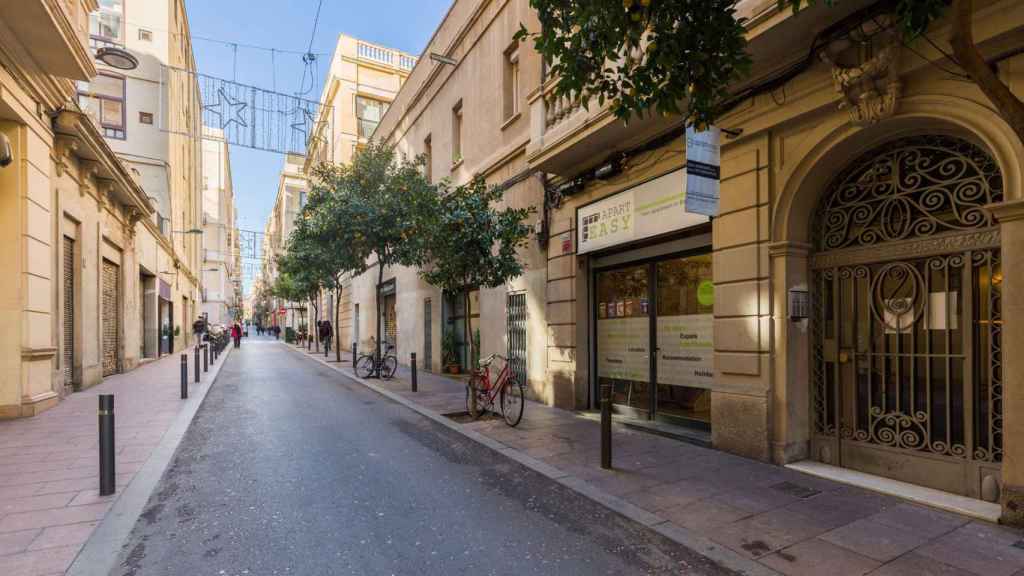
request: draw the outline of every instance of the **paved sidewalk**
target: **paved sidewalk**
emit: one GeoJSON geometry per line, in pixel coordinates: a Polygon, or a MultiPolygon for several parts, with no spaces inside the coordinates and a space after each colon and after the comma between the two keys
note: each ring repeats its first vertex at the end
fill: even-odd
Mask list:
{"type": "MultiPolygon", "coordinates": [[[[784,575],[845,575],[1024,576],[1024,533],[783,468],[615,425],[613,446],[615,471],[604,471],[599,466],[599,424],[574,413],[530,402],[518,428],[508,428],[501,419],[468,423],[466,427],[560,471],[563,484],[578,483],[586,491],[608,494],[651,514],[650,526],[677,531],[689,538],[707,538],[784,575]]],[[[408,368],[401,367],[394,380],[372,383],[440,414],[465,411],[464,383],[420,370],[416,395],[410,392],[408,368]]],[[[336,368],[349,375],[352,371],[345,365],[336,368]]]]}
{"type": "MultiPolygon", "coordinates": [[[[149,458],[178,416],[184,404],[180,397],[180,352],[144,365],[130,372],[106,378],[102,383],[87,390],[72,394],[55,407],[35,417],[0,422],[0,573],[4,576],[26,576],[62,574],[70,567],[86,542],[149,458]],[[115,394],[116,484],[117,490],[113,496],[100,497],[98,493],[98,394],[115,394]]],[[[211,382],[215,367],[203,375],[199,386],[193,383],[193,355],[189,352],[190,396],[198,393],[211,382]]],[[[223,363],[228,354],[222,354],[216,366],[223,363]]]]}

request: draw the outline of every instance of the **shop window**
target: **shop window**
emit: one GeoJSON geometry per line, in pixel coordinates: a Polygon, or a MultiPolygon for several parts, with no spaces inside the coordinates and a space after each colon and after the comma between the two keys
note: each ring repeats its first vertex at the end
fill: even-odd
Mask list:
{"type": "Polygon", "coordinates": [[[83,112],[89,115],[107,138],[125,139],[125,104],[126,82],[124,77],[101,71],[90,83],[79,83],[79,105],[83,112]]]}

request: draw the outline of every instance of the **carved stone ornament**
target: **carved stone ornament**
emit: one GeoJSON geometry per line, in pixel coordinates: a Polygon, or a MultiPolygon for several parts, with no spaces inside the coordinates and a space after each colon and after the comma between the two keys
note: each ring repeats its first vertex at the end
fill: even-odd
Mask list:
{"type": "Polygon", "coordinates": [[[80,194],[84,196],[87,189],[92,191],[94,195],[99,196],[99,183],[98,176],[100,169],[100,163],[92,161],[83,161],[81,165],[81,184],[79,188],[80,194]]]}
{"type": "Polygon", "coordinates": [[[70,167],[70,159],[75,154],[79,147],[79,143],[76,139],[64,137],[59,137],[56,139],[55,156],[55,165],[56,175],[59,177],[64,175],[70,167]]]}
{"type": "Polygon", "coordinates": [[[901,48],[897,32],[890,32],[880,34],[871,40],[871,44],[882,44],[881,48],[876,50],[873,56],[865,60],[858,66],[849,67],[841,65],[838,60],[838,55],[828,49],[821,50],[819,57],[833,68],[831,72],[836,91],[844,97],[838,108],[848,110],[851,122],[858,125],[870,125],[895,114],[902,87],[898,79],[896,62],[901,48]]]}

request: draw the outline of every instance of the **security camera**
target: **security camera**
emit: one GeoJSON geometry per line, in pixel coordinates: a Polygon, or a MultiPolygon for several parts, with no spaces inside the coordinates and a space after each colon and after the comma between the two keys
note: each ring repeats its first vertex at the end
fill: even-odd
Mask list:
{"type": "Polygon", "coordinates": [[[5,134],[0,133],[0,167],[6,167],[12,163],[13,159],[13,155],[11,145],[9,140],[5,134]]]}

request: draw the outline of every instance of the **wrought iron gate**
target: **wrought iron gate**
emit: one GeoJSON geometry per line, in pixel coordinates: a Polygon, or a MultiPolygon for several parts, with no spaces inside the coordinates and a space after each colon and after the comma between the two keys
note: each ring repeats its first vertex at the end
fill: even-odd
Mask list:
{"type": "Polygon", "coordinates": [[[63,241],[63,342],[62,365],[65,386],[73,386],[74,342],[74,286],[75,264],[74,251],[75,241],[71,238],[64,236],[63,241]]]}
{"type": "Polygon", "coordinates": [[[821,461],[986,500],[997,499],[1002,455],[1001,274],[998,230],[982,206],[1002,199],[1002,178],[993,160],[973,143],[946,136],[917,136],[894,141],[854,162],[824,196],[815,221],[813,353],[813,455],[821,461]]]}
{"type": "Polygon", "coordinates": [[[507,297],[507,355],[512,375],[516,376],[516,381],[525,385],[527,381],[527,320],[526,293],[511,293],[507,297]]]}
{"type": "Polygon", "coordinates": [[[102,300],[102,371],[104,377],[119,372],[120,323],[121,324],[119,301],[119,266],[107,260],[102,260],[102,285],[103,289],[102,300]]]}

